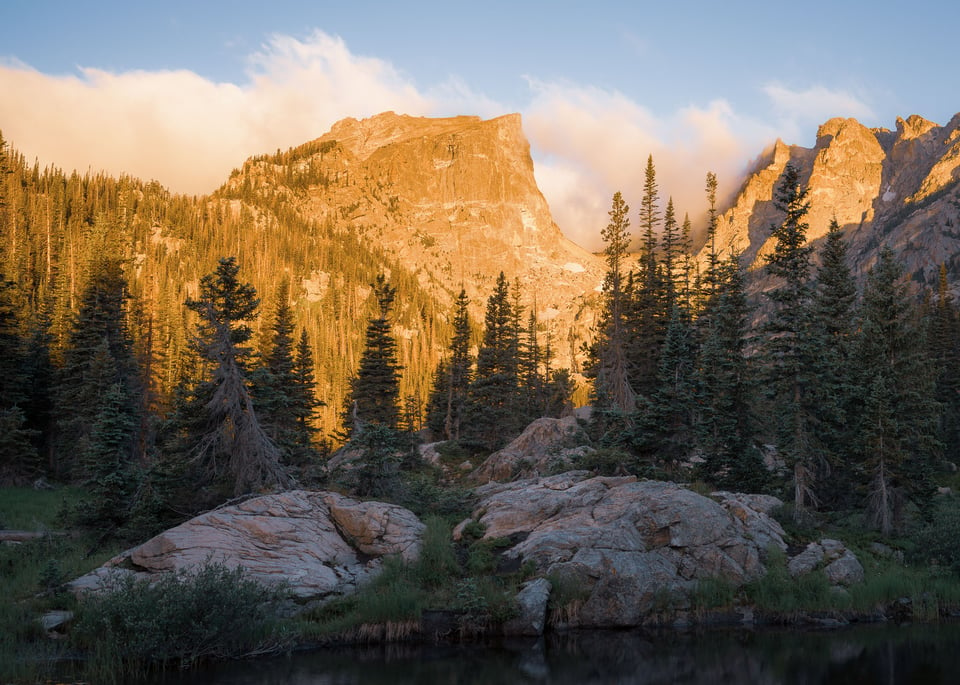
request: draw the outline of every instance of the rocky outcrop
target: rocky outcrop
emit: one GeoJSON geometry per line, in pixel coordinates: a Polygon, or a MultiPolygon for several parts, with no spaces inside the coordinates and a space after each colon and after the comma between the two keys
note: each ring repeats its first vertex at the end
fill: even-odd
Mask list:
{"type": "Polygon", "coordinates": [[[841,541],[830,539],[823,539],[818,542],[812,542],[800,553],[790,559],[787,566],[790,575],[796,577],[820,570],[832,585],[838,585],[847,586],[862,582],[864,578],[864,568],[854,553],[845,546],[841,541]]]}
{"type": "MultiPolygon", "coordinates": [[[[808,187],[807,239],[814,243],[825,236],[833,218],[846,231],[853,271],[861,276],[875,264],[881,247],[892,248],[914,281],[935,285],[939,264],[946,264],[955,291],[960,287],[960,114],[944,127],[914,115],[896,122],[896,131],[867,128],[854,119],[830,119],[819,128],[815,146],[811,149],[778,143],[760,156],[728,208],[719,217],[716,243],[721,250],[738,249],[746,266],[758,272],[774,246],[769,227],[783,218],[775,208],[773,201],[784,167],[790,162],[799,168],[802,183],[808,187]]],[[[766,286],[759,272],[752,280],[752,291],[760,291],[766,286]]],[[[706,249],[699,258],[706,260],[706,249]]]]}
{"type": "MultiPolygon", "coordinates": [[[[329,132],[290,155],[283,174],[277,175],[276,159],[251,159],[226,185],[229,190],[283,178],[275,192],[290,195],[291,207],[307,221],[331,222],[388,255],[417,278],[420,286],[448,307],[463,286],[470,300],[473,320],[482,320],[483,308],[501,270],[512,283],[516,278],[529,305],[536,303],[538,321],[550,329],[554,340],[572,341],[556,348],[557,365],[571,367],[571,357],[592,321],[592,304],[605,272],[602,260],[566,239],[553,220],[549,208],[536,183],[529,144],[523,132],[519,113],[485,120],[475,116],[428,118],[385,112],[363,120],[348,118],[336,123],[329,132]],[[283,184],[304,175],[312,179],[305,189],[294,189],[283,184]]],[[[321,297],[337,275],[319,271],[303,284],[308,297],[321,297]]]]}
{"type": "Polygon", "coordinates": [[[359,501],[331,492],[291,491],[252,499],[205,513],[161,534],[107,562],[104,566],[72,582],[69,587],[76,593],[103,590],[125,574],[149,580],[165,572],[191,569],[206,563],[221,563],[230,568],[243,567],[252,578],[269,585],[283,585],[300,601],[348,594],[378,573],[384,556],[395,555],[412,560],[419,552],[423,525],[412,512],[392,504],[359,501]]]}
{"type": "Polygon", "coordinates": [[[738,586],[765,573],[763,561],[769,544],[785,549],[781,526],[762,510],[772,501],[751,502],[750,498],[722,494],[720,503],[672,483],[638,480],[634,477],[592,477],[586,472],[572,472],[561,475],[506,483],[492,483],[475,490],[481,499],[471,518],[460,524],[454,532],[456,538],[472,520],[485,526],[484,538],[506,538],[515,542],[504,554],[523,562],[532,562],[538,572],[582,589],[585,598],[570,625],[601,627],[641,625],[663,596],[685,597],[700,579],[721,577],[738,586]]]}
{"type": "Polygon", "coordinates": [[[577,444],[583,436],[583,431],[576,417],[572,415],[561,419],[541,418],[534,421],[516,438],[504,448],[490,455],[470,476],[472,482],[482,484],[494,481],[503,481],[518,477],[531,477],[571,469],[576,458],[592,448],[577,444]]]}

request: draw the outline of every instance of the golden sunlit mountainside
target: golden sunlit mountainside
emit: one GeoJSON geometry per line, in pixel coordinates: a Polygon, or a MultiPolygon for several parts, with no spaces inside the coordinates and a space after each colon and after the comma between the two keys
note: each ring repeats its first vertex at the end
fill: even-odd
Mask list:
{"type": "Polygon", "coordinates": [[[897,120],[896,131],[867,128],[854,119],[831,119],[819,128],[814,148],[785,145],[781,140],[757,159],[729,208],[723,212],[718,222],[717,245],[724,252],[732,247],[742,253],[742,260],[752,271],[761,267],[776,242],[770,236],[770,226],[782,218],[773,204],[774,191],[786,165],[790,162],[799,168],[801,182],[809,188],[808,241],[817,242],[827,234],[831,220],[836,219],[848,241],[852,270],[861,276],[876,263],[881,247],[892,249],[913,281],[933,287],[941,264],[946,266],[948,277],[955,289],[960,276],[960,113],[943,127],[916,115],[897,120]]]}
{"type": "MultiPolygon", "coordinates": [[[[376,307],[370,284],[384,271],[398,289],[395,326],[404,373],[401,391],[414,405],[425,402],[435,369],[449,343],[452,300],[463,287],[469,296],[476,330],[499,272],[518,285],[516,297],[526,313],[532,310],[555,356],[554,366],[578,368],[595,319],[604,262],[565,239],[539,190],[519,114],[487,120],[467,116],[439,120],[385,113],[365,120],[345,119],[319,138],[289,150],[250,158],[213,195],[196,198],[172,195],[159,185],[125,177],[69,174],[28,164],[12,147],[5,158],[2,272],[18,284],[26,313],[49,318],[56,345],[62,345],[85,284],[89,257],[105,249],[118,249],[126,260],[131,299],[127,323],[148,366],[156,398],[171,392],[184,368],[193,316],[183,305],[222,256],[237,256],[242,277],[253,283],[262,301],[258,334],[267,330],[282,283],[287,289],[298,327],[307,329],[313,344],[324,431],[334,430],[363,345],[363,328],[376,307]]],[[[738,248],[754,271],[770,248],[769,227],[777,218],[772,195],[787,161],[796,163],[810,188],[809,239],[819,240],[834,216],[846,231],[854,270],[861,274],[875,262],[880,246],[893,247],[915,281],[930,284],[943,263],[953,284],[960,273],[960,115],[942,127],[915,116],[898,122],[897,130],[868,129],[851,119],[832,119],[822,126],[813,150],[778,143],[758,159],[732,203],[720,216],[718,246],[738,248]]]]}

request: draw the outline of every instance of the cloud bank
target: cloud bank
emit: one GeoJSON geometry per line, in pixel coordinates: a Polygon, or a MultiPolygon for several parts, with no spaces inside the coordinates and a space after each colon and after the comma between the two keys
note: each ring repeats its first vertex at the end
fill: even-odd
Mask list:
{"type": "Polygon", "coordinates": [[[704,179],[707,170],[719,174],[722,192],[734,191],[747,161],[782,131],[793,132],[810,117],[856,116],[870,111],[854,98],[820,88],[798,93],[776,83],[765,90],[782,120],[779,126],[761,125],[736,114],[729,103],[720,100],[662,115],[620,93],[573,84],[545,83],[529,78],[530,101],[519,107],[497,103],[455,78],[423,88],[383,59],[353,55],[342,40],[317,30],[305,40],[275,35],[249,58],[245,84],[216,83],[189,71],[111,73],[91,67],[79,67],[77,75],[46,75],[15,61],[0,65],[0,124],[4,137],[29,158],[64,168],[122,173],[159,181],[176,192],[199,194],[215,190],[248,156],[288,148],[324,134],[339,118],[361,118],[388,110],[419,116],[474,114],[489,117],[520,110],[532,148],[538,181],[558,224],[567,236],[592,251],[600,248],[599,232],[605,226],[612,192],[620,190],[629,204],[638,209],[648,155],[653,155],[662,199],[672,196],[680,216],[687,211],[696,222],[705,210],[704,179]]]}

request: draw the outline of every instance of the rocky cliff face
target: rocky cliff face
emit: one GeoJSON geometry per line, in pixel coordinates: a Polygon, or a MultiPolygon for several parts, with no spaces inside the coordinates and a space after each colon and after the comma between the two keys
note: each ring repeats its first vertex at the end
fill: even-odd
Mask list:
{"type": "Polygon", "coordinates": [[[731,246],[742,251],[744,263],[753,269],[763,265],[763,256],[772,251],[774,243],[770,238],[770,225],[782,219],[773,206],[775,190],[786,164],[791,162],[801,170],[801,180],[809,187],[808,239],[815,242],[825,235],[833,217],[847,233],[854,270],[862,274],[875,263],[880,247],[886,246],[898,253],[909,275],[920,283],[934,284],[940,263],[946,264],[953,283],[960,281],[960,113],[943,127],[916,116],[897,120],[896,131],[866,128],[854,119],[832,119],[820,127],[814,149],[786,145],[779,141],[759,158],[729,208],[721,214],[718,229],[718,245],[726,251],[731,246]]]}
{"type": "Polygon", "coordinates": [[[420,285],[448,304],[463,286],[472,302],[474,317],[480,318],[500,270],[512,281],[519,278],[525,308],[535,306],[539,321],[546,323],[553,333],[555,350],[567,365],[591,316],[590,302],[603,278],[602,261],[564,238],[552,218],[545,200],[536,184],[529,148],[517,113],[489,120],[469,116],[441,119],[416,118],[387,112],[365,120],[346,119],[333,126],[329,133],[303,147],[286,164],[291,167],[278,176],[274,160],[252,160],[229,182],[237,186],[252,177],[296,179],[298,174],[310,176],[305,190],[287,197],[303,216],[333,222],[340,230],[354,232],[393,256],[417,275],[420,285]]]}

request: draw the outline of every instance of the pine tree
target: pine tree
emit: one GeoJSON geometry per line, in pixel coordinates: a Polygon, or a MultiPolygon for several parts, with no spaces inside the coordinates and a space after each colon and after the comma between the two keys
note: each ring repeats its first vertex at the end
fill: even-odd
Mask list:
{"type": "Polygon", "coordinates": [[[902,277],[902,269],[888,248],[883,248],[878,264],[869,272],[863,296],[862,318],[855,359],[860,376],[859,386],[865,390],[866,403],[856,414],[860,419],[858,446],[862,464],[869,479],[867,502],[868,519],[886,535],[901,524],[902,503],[909,498],[922,507],[929,504],[932,491],[931,470],[943,447],[936,438],[940,408],[934,397],[935,377],[925,356],[923,335],[911,314],[911,306],[902,277]]]}
{"type": "Polygon", "coordinates": [[[778,450],[793,472],[795,517],[800,520],[809,508],[816,507],[815,478],[822,459],[815,426],[816,409],[814,388],[816,381],[815,360],[819,351],[813,347],[816,341],[810,334],[810,314],[812,293],[810,281],[812,247],[806,244],[807,187],[801,187],[798,168],[788,162],[776,192],[775,205],[784,215],[782,222],[771,227],[771,234],[776,240],[773,254],[767,255],[766,271],[776,279],[778,285],[766,293],[774,306],[765,328],[765,370],[768,376],[767,387],[771,395],[770,416],[776,427],[778,450]]]}
{"type": "Polygon", "coordinates": [[[659,461],[673,468],[691,452],[694,444],[696,344],[693,325],[688,312],[682,307],[675,303],[661,356],[656,389],[649,398],[643,398],[636,425],[635,447],[646,459],[659,461]]]}
{"type": "Polygon", "coordinates": [[[314,444],[318,430],[315,424],[317,409],[326,404],[317,397],[314,369],[314,356],[307,329],[302,329],[298,341],[293,362],[293,370],[290,412],[297,424],[294,431],[296,450],[293,456],[293,463],[304,464],[318,457],[314,444]]]}
{"type": "Polygon", "coordinates": [[[400,366],[397,360],[396,342],[391,331],[390,312],[397,291],[386,280],[385,275],[379,274],[372,288],[378,304],[378,313],[369,320],[366,332],[366,340],[358,371],[351,381],[343,417],[347,438],[367,424],[376,424],[396,430],[399,420],[399,397],[400,366]]]}
{"type": "Polygon", "coordinates": [[[926,308],[926,336],[929,357],[936,371],[936,383],[935,396],[941,407],[940,428],[939,435],[944,447],[944,454],[951,455],[960,454],[960,319],[955,301],[949,289],[945,264],[940,266],[936,296],[926,308]]]}
{"type": "Polygon", "coordinates": [[[458,440],[467,400],[468,389],[472,378],[473,361],[470,352],[471,329],[468,310],[469,300],[464,289],[461,290],[455,302],[453,322],[453,333],[448,352],[448,358],[442,361],[437,370],[428,406],[427,424],[432,433],[448,440],[458,440]]]}
{"type": "Polygon", "coordinates": [[[639,224],[642,231],[642,238],[638,270],[630,281],[629,293],[630,299],[626,314],[628,335],[627,354],[627,363],[631,373],[631,383],[637,394],[649,398],[656,389],[660,358],[671,314],[668,305],[668,277],[658,256],[657,228],[661,222],[658,207],[659,199],[655,168],[650,155],[645,173],[644,191],[641,201],[639,224]]]}
{"type": "MultiPolygon", "coordinates": [[[[125,386],[130,403],[126,409],[135,425],[140,425],[142,387],[133,350],[133,345],[125,320],[125,304],[128,298],[126,279],[123,274],[121,261],[107,254],[92,261],[90,280],[84,292],[76,319],[71,329],[57,383],[56,412],[58,419],[58,469],[81,480],[89,477],[82,467],[84,453],[90,446],[90,434],[111,387],[118,383],[125,386]]],[[[135,439],[131,444],[131,450],[138,443],[135,439]]],[[[137,456],[131,451],[130,460],[137,456]]]]}
{"type": "Polygon", "coordinates": [[[83,456],[84,470],[88,477],[85,483],[85,496],[78,513],[78,522],[83,525],[100,528],[106,527],[109,532],[124,524],[128,519],[139,480],[136,466],[130,457],[138,427],[135,415],[129,411],[133,400],[125,384],[119,382],[113,384],[107,392],[91,430],[90,443],[83,456]]]}
{"type": "Polygon", "coordinates": [[[216,270],[201,279],[199,297],[186,302],[187,307],[198,315],[197,331],[193,344],[205,373],[192,388],[181,391],[181,399],[170,428],[176,437],[177,451],[198,469],[199,485],[213,485],[215,491],[208,496],[223,497],[222,487],[229,488],[234,495],[270,488],[288,488],[293,482],[280,462],[280,451],[261,426],[249,389],[249,371],[251,350],[245,346],[252,336],[251,322],[256,316],[260,302],[252,285],[239,281],[239,265],[234,257],[220,259],[216,270]]]}
{"type": "Polygon", "coordinates": [[[40,465],[34,441],[36,434],[28,425],[28,418],[24,408],[30,397],[30,379],[25,369],[26,355],[24,343],[20,335],[14,295],[14,284],[0,275],[0,482],[26,482],[40,474],[40,465]]]}
{"type": "Polygon", "coordinates": [[[470,448],[491,452],[501,447],[524,428],[519,408],[518,362],[519,334],[515,324],[516,320],[505,275],[501,272],[497,280],[494,292],[489,298],[487,304],[483,342],[479,350],[475,376],[469,387],[465,419],[461,431],[461,443],[470,448]]]}
{"type": "Polygon", "coordinates": [[[850,417],[852,401],[858,392],[852,374],[851,359],[855,317],[856,285],[847,262],[847,246],[835,218],[831,223],[821,251],[821,265],[818,270],[813,295],[810,335],[814,337],[821,352],[814,360],[816,364],[816,382],[811,390],[815,395],[819,440],[825,455],[824,470],[821,475],[823,504],[835,507],[848,505],[854,477],[851,468],[853,457],[849,448],[856,437],[849,432],[854,423],[850,417]]]}
{"type": "Polygon", "coordinates": [[[594,379],[592,403],[594,408],[594,432],[598,435],[604,434],[615,424],[619,424],[615,417],[629,415],[635,409],[636,395],[631,385],[627,359],[626,294],[623,272],[629,249],[629,208],[619,191],[613,197],[609,223],[600,233],[605,244],[604,253],[607,269],[603,285],[604,304],[596,341],[590,351],[591,361],[591,374],[594,379]]]}
{"type": "Polygon", "coordinates": [[[263,428],[284,455],[284,460],[288,462],[298,448],[298,420],[293,411],[296,383],[294,366],[294,324],[287,286],[285,280],[278,290],[276,308],[269,336],[269,347],[260,355],[261,363],[252,374],[253,395],[263,428]]]}
{"type": "Polygon", "coordinates": [[[709,298],[705,302],[699,330],[703,338],[698,358],[697,399],[699,419],[697,423],[697,441],[704,458],[701,468],[704,478],[722,487],[756,492],[764,483],[766,472],[761,456],[751,443],[754,432],[752,371],[745,355],[750,309],[744,292],[743,275],[738,255],[734,250],[725,261],[714,266],[709,298]]]}

